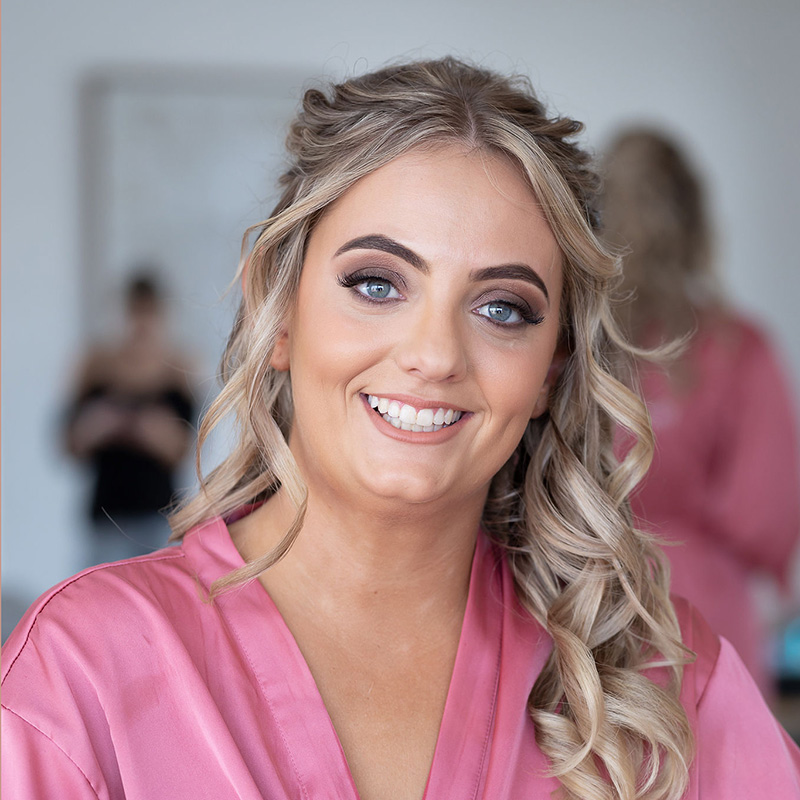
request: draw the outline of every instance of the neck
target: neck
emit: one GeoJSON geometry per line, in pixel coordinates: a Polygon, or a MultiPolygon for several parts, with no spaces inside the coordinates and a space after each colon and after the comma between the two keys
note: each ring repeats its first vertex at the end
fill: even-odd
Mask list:
{"type": "MultiPolygon", "coordinates": [[[[335,505],[310,495],[302,532],[285,558],[261,577],[277,605],[303,603],[305,612],[326,615],[347,607],[354,623],[412,629],[423,617],[430,625],[438,614],[444,620],[463,613],[483,498],[434,514],[417,509],[395,516],[370,509],[358,510],[349,505],[345,513],[339,513],[335,505]]],[[[281,491],[254,513],[231,526],[233,540],[247,561],[263,554],[276,545],[294,517],[294,509],[281,491]]]]}

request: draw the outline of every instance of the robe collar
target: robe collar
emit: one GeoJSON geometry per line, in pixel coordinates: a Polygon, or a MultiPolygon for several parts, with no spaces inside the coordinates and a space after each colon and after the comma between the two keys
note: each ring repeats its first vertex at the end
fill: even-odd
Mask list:
{"type": "MultiPolygon", "coordinates": [[[[468,598],[454,667],[425,794],[427,800],[443,797],[473,798],[511,796],[521,762],[528,778],[541,777],[544,792],[558,785],[545,777],[546,761],[536,747],[532,722],[527,712],[527,697],[553,646],[547,633],[518,602],[510,569],[501,553],[482,530],[478,535],[471,571],[468,598]]],[[[278,764],[298,789],[288,794],[300,798],[335,797],[344,800],[359,800],[344,753],[313,677],[288,627],[260,581],[255,580],[220,595],[214,601],[238,644],[261,689],[267,709],[285,747],[278,764]]],[[[188,535],[182,546],[207,594],[213,581],[244,565],[222,518],[214,518],[188,535]]]]}

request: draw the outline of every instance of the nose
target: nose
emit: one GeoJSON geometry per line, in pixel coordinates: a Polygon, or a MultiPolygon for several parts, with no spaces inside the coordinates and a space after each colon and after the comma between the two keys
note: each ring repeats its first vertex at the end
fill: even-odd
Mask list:
{"type": "Polygon", "coordinates": [[[402,339],[398,344],[396,359],[399,366],[406,372],[429,382],[452,382],[460,380],[467,374],[468,356],[464,338],[465,334],[458,313],[445,311],[440,304],[421,305],[413,317],[405,319],[409,325],[402,339]]]}

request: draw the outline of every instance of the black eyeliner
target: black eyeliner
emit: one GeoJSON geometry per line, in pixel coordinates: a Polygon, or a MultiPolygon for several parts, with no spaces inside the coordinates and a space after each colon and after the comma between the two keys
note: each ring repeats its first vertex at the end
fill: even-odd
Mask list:
{"type": "Polygon", "coordinates": [[[544,322],[545,316],[538,312],[534,312],[529,304],[521,300],[513,300],[502,298],[494,298],[480,301],[480,307],[493,303],[506,306],[514,310],[520,315],[521,319],[520,323],[504,323],[495,321],[488,317],[486,319],[501,328],[513,328],[521,324],[539,325],[544,322]]]}
{"type": "Polygon", "coordinates": [[[387,281],[399,290],[405,290],[406,284],[401,275],[395,272],[378,268],[363,268],[350,273],[342,273],[338,274],[336,279],[338,284],[345,288],[351,288],[359,284],[371,279],[387,281]]]}

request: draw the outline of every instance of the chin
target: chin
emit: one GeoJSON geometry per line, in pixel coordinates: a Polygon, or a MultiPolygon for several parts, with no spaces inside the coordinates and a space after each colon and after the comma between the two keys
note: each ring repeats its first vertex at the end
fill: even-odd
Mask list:
{"type": "Polygon", "coordinates": [[[395,502],[404,506],[413,505],[422,505],[442,499],[446,494],[446,489],[440,482],[432,478],[419,475],[390,475],[377,473],[379,479],[377,481],[375,472],[369,478],[367,485],[371,493],[379,497],[388,504],[395,502]]]}

